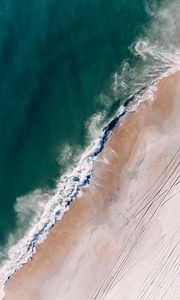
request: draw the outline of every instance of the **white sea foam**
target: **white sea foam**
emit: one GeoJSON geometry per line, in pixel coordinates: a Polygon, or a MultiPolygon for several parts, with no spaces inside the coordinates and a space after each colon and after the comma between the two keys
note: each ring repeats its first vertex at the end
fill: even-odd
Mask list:
{"type": "Polygon", "coordinates": [[[113,82],[112,87],[115,100],[122,96],[127,97],[129,92],[129,87],[134,85],[135,81],[137,75],[135,70],[132,66],[131,67],[129,62],[125,60],[126,61],[123,61],[119,69],[113,75],[113,82]]]}
{"type": "MultiPolygon", "coordinates": [[[[67,174],[60,179],[55,193],[43,207],[41,212],[39,216],[39,222],[35,223],[32,229],[28,233],[25,238],[21,239],[19,243],[9,248],[8,255],[9,259],[1,269],[0,274],[0,279],[1,287],[0,292],[3,293],[3,287],[4,283],[12,273],[29,260],[36,251],[37,244],[43,242],[46,237],[49,230],[56,221],[60,219],[69,208],[70,203],[78,194],[82,186],[88,185],[89,181],[97,155],[101,150],[105,141],[105,131],[103,131],[99,138],[97,138],[91,147],[87,149],[81,158],[78,164],[74,169],[71,174],[67,174]]],[[[134,98],[133,105],[130,103],[126,109],[123,105],[116,116],[123,114],[123,112],[136,109],[139,101],[143,101],[154,98],[153,97],[156,86],[156,82],[154,84],[139,95],[134,98]]],[[[165,73],[162,73],[161,78],[175,72],[180,69],[180,64],[176,64],[176,60],[174,58],[174,62],[165,73]]],[[[23,210],[22,203],[23,201],[21,197],[16,204],[16,209],[19,213],[23,210]]],[[[30,209],[35,210],[34,203],[33,201],[30,205],[30,209]]],[[[177,55],[179,62],[179,54],[178,57],[177,55]]],[[[22,218],[21,222],[23,222],[22,218]]]]}
{"type": "Polygon", "coordinates": [[[17,222],[19,227],[21,226],[21,227],[25,228],[27,222],[33,220],[33,218],[36,223],[39,221],[42,214],[45,206],[49,200],[50,196],[50,192],[49,190],[49,194],[39,189],[38,189],[34,191],[34,192],[27,195],[26,196],[18,197],[14,206],[18,218],[17,222]]]}
{"type": "Polygon", "coordinates": [[[86,126],[88,134],[90,140],[94,140],[97,139],[101,132],[102,124],[105,119],[106,114],[104,113],[106,112],[101,112],[97,113],[90,117],[88,121],[86,122],[86,126]]]}
{"type": "MultiPolygon", "coordinates": [[[[160,79],[174,73],[180,69],[180,52],[177,48],[178,40],[177,35],[173,33],[169,38],[168,34],[170,29],[176,32],[180,25],[176,26],[177,20],[179,16],[179,11],[175,9],[177,5],[174,0],[173,4],[167,2],[166,7],[155,11],[153,7],[149,8],[154,18],[153,22],[149,28],[145,30],[144,36],[140,37],[131,47],[134,54],[140,58],[139,64],[132,68],[127,61],[123,63],[119,71],[115,73],[113,86],[115,98],[119,97],[122,92],[128,95],[131,100],[127,107],[121,106],[114,119],[117,119],[127,111],[135,110],[139,102],[153,99],[157,84],[160,79]],[[132,85],[127,93],[126,88],[129,87],[129,78],[132,85]]],[[[65,174],[59,181],[53,195],[47,196],[45,200],[41,199],[42,192],[34,192],[34,197],[39,197],[37,203],[31,197],[33,194],[27,198],[18,198],[15,208],[19,215],[19,222],[24,224],[25,220],[23,215],[26,208],[32,213],[28,213],[33,225],[24,238],[22,238],[16,245],[11,240],[11,246],[7,252],[8,260],[6,260],[0,271],[0,298],[3,298],[3,287],[9,276],[13,274],[16,270],[30,259],[35,252],[37,244],[43,241],[46,237],[49,230],[57,220],[61,219],[64,213],[69,209],[69,205],[81,191],[81,187],[89,185],[90,178],[97,155],[102,149],[111,131],[111,125],[111,121],[104,129],[99,136],[80,158],[79,162],[72,171],[65,174]],[[37,207],[38,214],[33,214],[37,207]]],[[[89,125],[94,131],[93,126],[89,125]]],[[[98,119],[97,115],[94,120],[98,119]]]]}
{"type": "Polygon", "coordinates": [[[104,109],[108,110],[111,106],[112,102],[112,98],[109,96],[103,93],[101,93],[97,100],[97,102],[98,102],[102,105],[104,109]]]}
{"type": "Polygon", "coordinates": [[[64,146],[63,144],[62,151],[60,148],[59,152],[60,150],[60,155],[58,156],[57,161],[60,165],[64,165],[68,163],[67,162],[71,160],[73,155],[73,152],[71,146],[67,144],[65,144],[64,146]]]}
{"type": "MultiPolygon", "coordinates": [[[[94,142],[90,148],[85,151],[78,164],[70,174],[67,173],[65,176],[61,177],[57,187],[56,191],[44,207],[44,209],[40,219],[26,235],[26,237],[21,239],[17,244],[9,248],[8,255],[8,260],[2,267],[0,273],[0,292],[3,293],[3,287],[4,283],[12,273],[29,260],[36,251],[35,247],[46,238],[47,233],[57,220],[61,219],[62,215],[69,209],[69,205],[72,200],[77,196],[82,186],[88,185],[89,180],[97,153],[102,149],[105,137],[109,132],[104,131],[98,139],[94,142]]],[[[22,197],[16,204],[16,209],[20,214],[20,211],[24,210],[24,206],[22,209],[22,197]]],[[[19,221],[23,222],[23,218],[19,221]]],[[[31,204],[31,211],[32,209],[32,202],[31,204]]]]}

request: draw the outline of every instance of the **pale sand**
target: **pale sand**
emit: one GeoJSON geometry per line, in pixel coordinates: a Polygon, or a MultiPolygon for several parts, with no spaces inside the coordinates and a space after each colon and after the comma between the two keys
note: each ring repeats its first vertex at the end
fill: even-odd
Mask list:
{"type": "Polygon", "coordinates": [[[51,300],[80,300],[101,299],[110,300],[180,299],[180,140],[180,73],[164,79],[160,82],[155,102],[147,102],[140,105],[136,113],[129,113],[123,123],[116,128],[96,162],[91,185],[83,191],[82,195],[72,204],[70,209],[51,231],[46,241],[39,246],[33,260],[18,270],[6,284],[6,300],[51,300]]]}

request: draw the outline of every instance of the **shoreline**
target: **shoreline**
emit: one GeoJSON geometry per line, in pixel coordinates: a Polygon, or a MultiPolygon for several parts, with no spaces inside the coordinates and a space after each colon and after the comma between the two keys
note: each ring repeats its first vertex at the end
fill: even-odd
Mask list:
{"type": "MultiPolygon", "coordinates": [[[[155,239],[150,241],[144,233],[154,221],[153,215],[158,210],[158,206],[162,199],[154,200],[159,188],[160,198],[164,197],[167,188],[161,187],[169,176],[176,180],[171,174],[171,170],[168,163],[171,155],[173,164],[178,154],[177,150],[179,146],[177,135],[180,134],[178,119],[180,108],[174,91],[180,84],[180,74],[179,72],[160,81],[154,102],[140,102],[136,112],[128,113],[124,121],[115,127],[110,137],[106,142],[103,150],[96,159],[90,185],[83,189],[77,200],[71,204],[70,210],[51,230],[46,240],[37,246],[37,252],[29,262],[11,276],[5,287],[5,300],[27,299],[51,299],[53,293],[53,299],[60,299],[58,295],[64,300],[70,300],[74,294],[76,299],[117,299],[117,292],[125,290],[124,286],[128,286],[132,281],[126,277],[133,275],[127,270],[134,270],[134,260],[138,261],[137,247],[147,260],[146,254],[149,250],[147,246],[143,248],[141,239],[145,239],[148,244],[153,248],[155,239]],[[127,280],[122,285],[123,279],[118,283],[119,278],[113,279],[117,275],[127,280]],[[142,223],[143,214],[147,215],[142,223]],[[142,191],[137,188],[142,185],[142,191]],[[153,184],[158,186],[152,189],[153,184]],[[118,262],[114,262],[118,256],[118,262]]],[[[151,228],[152,234],[155,238],[158,233],[151,228]]],[[[179,171],[177,164],[174,174],[179,171]]]]}
{"type": "MultiPolygon", "coordinates": [[[[152,82],[149,87],[143,87],[132,96],[127,99],[124,104],[121,105],[120,108],[116,114],[101,131],[101,135],[83,152],[79,162],[74,168],[72,172],[65,173],[60,179],[56,189],[46,205],[43,213],[38,223],[34,224],[27,235],[10,248],[8,253],[9,259],[2,268],[0,272],[0,298],[2,297],[4,284],[11,276],[14,273],[32,258],[36,250],[37,245],[41,243],[46,239],[49,232],[54,226],[63,216],[69,209],[71,204],[81,192],[81,189],[89,185],[91,176],[93,171],[94,164],[98,155],[102,152],[106,143],[116,126],[120,121],[122,122],[129,112],[136,110],[139,104],[139,102],[149,100],[149,96],[152,100],[156,85],[160,79],[156,82],[152,82]]],[[[168,76],[168,73],[176,72],[172,66],[167,73],[161,74],[160,78],[168,76]]]]}

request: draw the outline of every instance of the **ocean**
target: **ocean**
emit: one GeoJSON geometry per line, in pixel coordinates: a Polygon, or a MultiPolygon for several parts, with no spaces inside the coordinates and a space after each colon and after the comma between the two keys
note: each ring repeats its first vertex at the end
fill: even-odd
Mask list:
{"type": "Polygon", "coordinates": [[[133,109],[138,102],[151,98],[158,79],[180,68],[179,38],[178,34],[180,25],[178,20],[180,9],[178,1],[174,1],[115,0],[82,1],[82,0],[61,1],[49,0],[31,1],[2,0],[0,4],[0,145],[0,242],[1,284],[19,266],[30,258],[35,251],[36,244],[44,239],[44,235],[68,208],[70,204],[83,186],[89,184],[94,161],[117,122],[126,109],[133,109]]]}

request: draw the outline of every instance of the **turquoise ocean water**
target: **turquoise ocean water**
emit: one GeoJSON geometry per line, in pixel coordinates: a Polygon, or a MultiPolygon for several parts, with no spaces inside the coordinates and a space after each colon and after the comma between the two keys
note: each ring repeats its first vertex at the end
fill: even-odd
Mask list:
{"type": "Polygon", "coordinates": [[[63,146],[67,144],[75,148],[79,146],[83,147],[88,143],[87,136],[86,123],[93,114],[105,109],[103,102],[99,101],[98,97],[108,84],[113,73],[124,59],[129,55],[128,47],[141,29],[141,25],[148,20],[142,1],[123,1],[118,0],[112,1],[101,0],[95,1],[77,0],[67,1],[43,0],[37,1],[31,0],[27,2],[23,1],[1,1],[0,8],[0,146],[0,244],[3,245],[7,240],[8,234],[16,229],[16,214],[14,208],[16,198],[26,194],[37,188],[53,187],[57,178],[63,173],[65,160],[62,167],[57,161],[63,146]]]}
{"type": "Polygon", "coordinates": [[[179,41],[178,34],[179,25],[178,21],[179,5],[177,1],[171,1],[117,0],[73,0],[69,1],[43,0],[20,1],[16,0],[1,0],[0,5],[0,262],[5,265],[10,256],[8,250],[27,234],[31,228],[40,220],[44,209],[51,197],[62,175],[69,169],[73,170],[83,152],[100,133],[102,128],[114,116],[121,104],[136,96],[136,101],[166,70],[173,70],[179,61],[179,54],[177,46],[179,41]],[[167,35],[168,27],[172,35],[167,35]]]}

